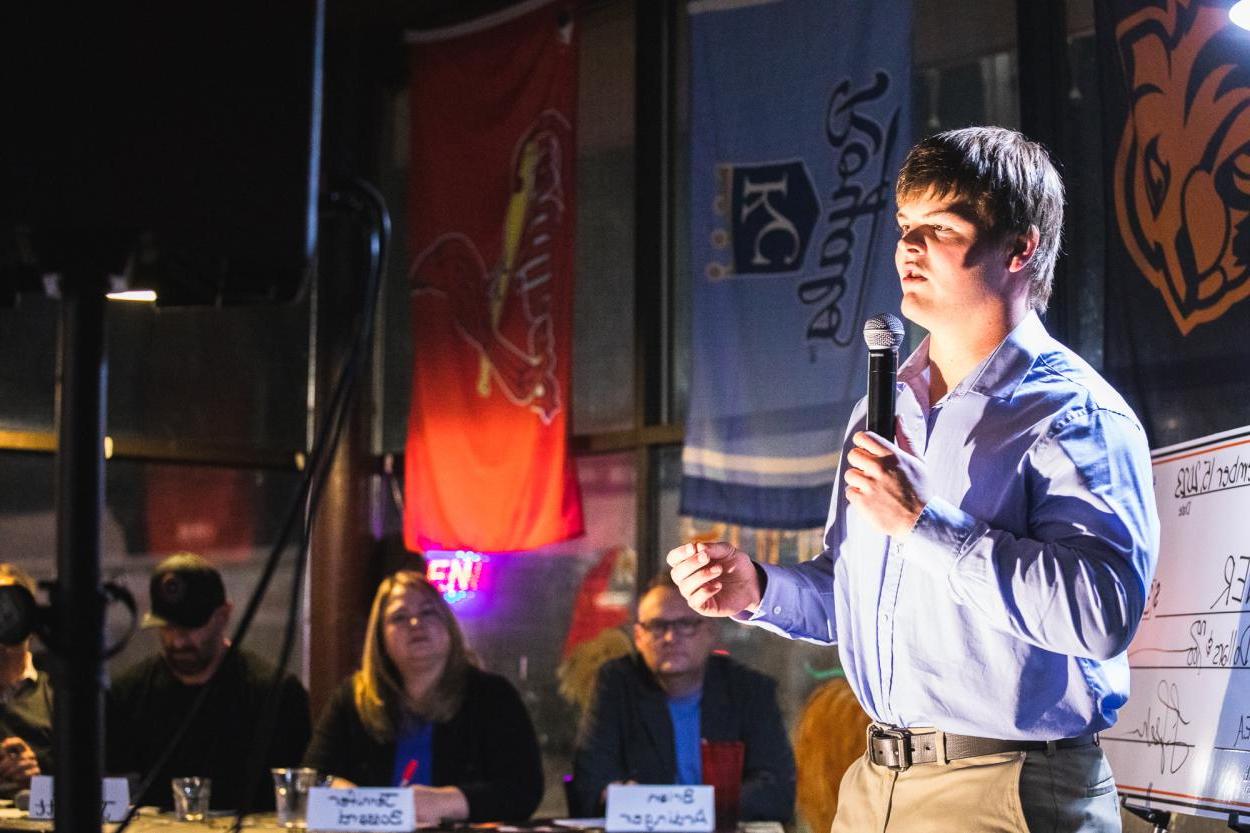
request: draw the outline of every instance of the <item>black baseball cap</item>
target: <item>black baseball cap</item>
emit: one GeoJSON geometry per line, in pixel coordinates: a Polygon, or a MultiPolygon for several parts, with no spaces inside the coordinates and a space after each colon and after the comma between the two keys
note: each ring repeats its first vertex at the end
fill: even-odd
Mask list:
{"type": "Polygon", "coordinates": [[[224,586],[219,572],[204,557],[188,552],[172,554],[157,565],[150,580],[150,610],[143,618],[142,627],[158,627],[169,626],[187,628],[202,627],[226,600],[224,586]]]}

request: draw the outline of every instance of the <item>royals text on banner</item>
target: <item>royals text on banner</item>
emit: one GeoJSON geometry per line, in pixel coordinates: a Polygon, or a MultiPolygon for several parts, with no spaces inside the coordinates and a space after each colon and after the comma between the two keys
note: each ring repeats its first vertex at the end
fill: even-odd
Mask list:
{"type": "Polygon", "coordinates": [[[410,549],[469,549],[493,551],[529,549],[582,533],[581,503],[567,446],[572,320],[577,34],[570,3],[530,2],[456,29],[411,35],[411,166],[408,211],[413,261],[410,272],[414,342],[413,388],[405,461],[405,540],[410,549]]]}
{"type": "Polygon", "coordinates": [[[690,3],[692,50],[691,196],[690,244],[693,274],[693,359],[690,408],[683,453],[682,514],[764,528],[811,528],[824,524],[844,426],[855,401],[865,394],[867,358],[860,331],[867,316],[898,308],[899,288],[892,257],[896,240],[893,178],[909,144],[911,3],[907,0],[773,0],[708,0],[690,3]]]}
{"type": "Polygon", "coordinates": [[[1144,421],[1153,447],[1176,443],[1250,423],[1250,166],[1250,33],[1232,24],[1227,14],[1233,0],[1098,0],[1096,18],[1105,119],[1103,127],[1107,235],[1105,369],[1144,421]]]}

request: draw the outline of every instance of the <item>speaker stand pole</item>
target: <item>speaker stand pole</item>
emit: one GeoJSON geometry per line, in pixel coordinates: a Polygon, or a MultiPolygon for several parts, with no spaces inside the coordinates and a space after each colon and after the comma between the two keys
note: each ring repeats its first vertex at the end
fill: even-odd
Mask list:
{"type": "Polygon", "coordinates": [[[100,578],[100,521],[102,516],[107,365],[104,320],[106,277],[89,271],[74,273],[67,269],[61,280],[61,303],[57,366],[56,411],[58,442],[56,477],[57,542],[57,584],[54,594],[54,745],[57,767],[54,785],[55,833],[100,833],[102,827],[104,598],[100,578]]]}

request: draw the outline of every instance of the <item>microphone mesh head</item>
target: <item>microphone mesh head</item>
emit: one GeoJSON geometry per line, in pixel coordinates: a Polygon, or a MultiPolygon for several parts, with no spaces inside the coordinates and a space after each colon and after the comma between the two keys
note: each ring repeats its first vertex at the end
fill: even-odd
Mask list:
{"type": "Polygon", "coordinates": [[[905,335],[902,322],[895,316],[889,313],[879,313],[866,321],[863,330],[863,337],[869,350],[896,349],[902,344],[905,335]]]}

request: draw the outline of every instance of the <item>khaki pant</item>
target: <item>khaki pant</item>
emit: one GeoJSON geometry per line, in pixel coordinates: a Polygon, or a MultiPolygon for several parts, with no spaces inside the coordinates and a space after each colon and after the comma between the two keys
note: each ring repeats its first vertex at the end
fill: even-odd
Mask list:
{"type": "MultiPolygon", "coordinates": [[[[852,764],[841,782],[832,833],[1073,833],[1108,833],[1121,830],[1118,802],[1110,770],[1098,746],[1059,750],[1049,756],[1044,752],[1013,752],[916,765],[898,773],[872,763],[867,754],[852,764]]],[[[937,732],[938,750],[942,749],[942,735],[937,732]]]]}

